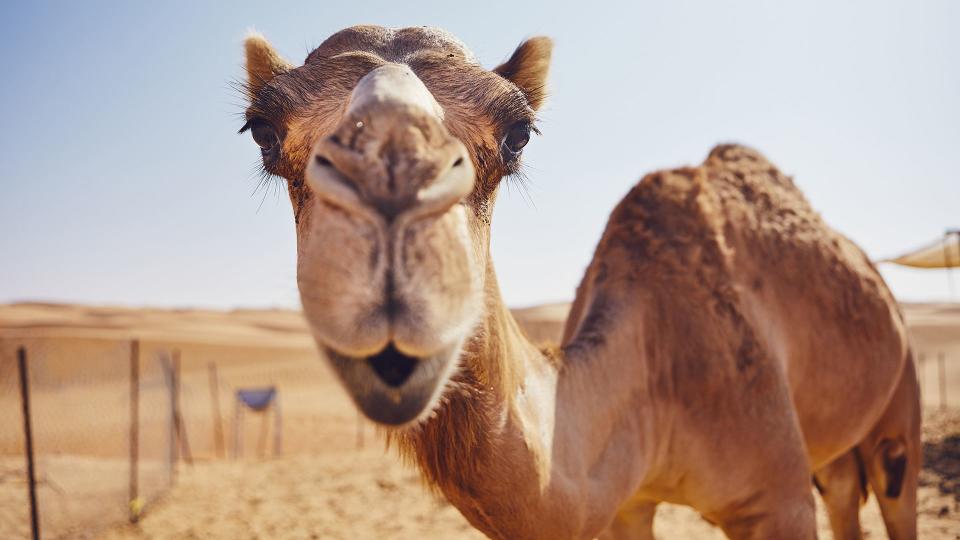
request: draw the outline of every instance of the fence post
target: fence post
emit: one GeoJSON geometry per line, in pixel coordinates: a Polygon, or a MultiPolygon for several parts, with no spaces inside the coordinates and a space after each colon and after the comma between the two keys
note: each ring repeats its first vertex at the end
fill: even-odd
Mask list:
{"type": "Polygon", "coordinates": [[[257,445],[257,454],[260,459],[265,459],[267,428],[269,420],[269,417],[266,410],[258,414],[261,419],[257,445]]]}
{"type": "Polygon", "coordinates": [[[130,472],[129,481],[129,519],[132,524],[138,521],[141,507],[138,490],[139,427],[139,340],[135,339],[131,341],[130,358],[130,427],[129,434],[130,438],[129,447],[130,472]]]}
{"type": "Polygon", "coordinates": [[[174,419],[176,426],[177,437],[180,444],[180,454],[188,465],[192,465],[192,457],[182,413],[180,400],[181,392],[181,357],[179,349],[174,349],[172,357],[174,386],[174,419]]]}
{"type": "Polygon", "coordinates": [[[243,409],[238,396],[235,396],[234,401],[233,435],[234,440],[233,445],[233,459],[237,461],[242,452],[241,446],[242,444],[242,421],[243,409]]]}
{"type": "Polygon", "coordinates": [[[26,453],[27,467],[27,478],[29,497],[32,540],[39,540],[40,536],[36,490],[36,483],[32,429],[32,425],[30,409],[29,384],[26,357],[26,349],[21,346],[17,351],[19,378],[26,453]]]}
{"type": "Polygon", "coordinates": [[[177,467],[178,457],[177,452],[176,419],[176,411],[174,379],[171,355],[169,351],[165,351],[162,358],[162,362],[169,404],[167,432],[168,440],[167,451],[169,476],[171,486],[176,483],[178,474],[177,467]]]}
{"type": "MultiPolygon", "coordinates": [[[[925,366],[926,362],[926,358],[924,352],[918,352],[918,376],[921,396],[926,396],[927,389],[925,383],[926,373],[925,375],[926,370],[925,366]]],[[[924,399],[921,397],[921,401],[924,399]]]]}
{"type": "Polygon", "coordinates": [[[364,449],[364,422],[362,414],[359,408],[357,408],[356,425],[356,449],[364,449]]]}
{"type": "Polygon", "coordinates": [[[225,457],[224,453],[225,445],[223,426],[223,422],[220,408],[219,389],[219,379],[215,362],[211,361],[208,364],[208,373],[211,398],[214,444],[216,456],[221,459],[225,457]]]}
{"type": "Polygon", "coordinates": [[[282,455],[282,417],[279,391],[275,397],[274,406],[274,457],[282,455]]]}
{"type": "Polygon", "coordinates": [[[942,351],[938,353],[938,368],[939,388],[940,408],[944,410],[947,406],[946,374],[945,371],[945,355],[942,351]]]}

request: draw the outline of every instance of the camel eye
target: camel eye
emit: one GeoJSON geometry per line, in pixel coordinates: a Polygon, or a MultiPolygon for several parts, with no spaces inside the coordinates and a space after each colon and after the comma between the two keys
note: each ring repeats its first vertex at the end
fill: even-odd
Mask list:
{"type": "Polygon", "coordinates": [[[501,148],[504,159],[507,162],[512,161],[518,157],[522,150],[528,142],[530,138],[531,127],[529,123],[525,122],[518,122],[510,127],[505,136],[501,144],[501,148]]]}
{"type": "Polygon", "coordinates": [[[250,125],[250,131],[253,139],[261,148],[261,150],[265,157],[274,154],[279,148],[279,139],[276,131],[271,125],[264,121],[253,121],[250,125]]]}

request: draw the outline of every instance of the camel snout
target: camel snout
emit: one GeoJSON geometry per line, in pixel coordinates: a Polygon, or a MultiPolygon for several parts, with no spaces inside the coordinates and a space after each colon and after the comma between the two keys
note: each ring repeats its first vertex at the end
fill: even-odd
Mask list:
{"type": "Polygon", "coordinates": [[[369,159],[341,146],[334,136],[320,143],[307,168],[306,179],[316,195],[339,207],[385,225],[390,225],[396,222],[407,223],[416,219],[444,213],[473,191],[475,172],[465,148],[457,141],[452,150],[426,158],[421,154],[392,156],[384,160],[369,159]]]}
{"type": "Polygon", "coordinates": [[[475,181],[475,171],[466,147],[446,129],[443,123],[443,111],[425,86],[407,66],[386,64],[367,74],[355,88],[344,116],[333,133],[322,137],[315,145],[304,175],[317,195],[338,206],[389,225],[431,215],[442,214],[472,192],[475,181]]]}

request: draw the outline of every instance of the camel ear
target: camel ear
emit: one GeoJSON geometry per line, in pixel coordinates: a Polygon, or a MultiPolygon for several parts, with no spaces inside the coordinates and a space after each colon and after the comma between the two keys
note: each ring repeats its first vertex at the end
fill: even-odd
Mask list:
{"type": "Polygon", "coordinates": [[[245,39],[246,66],[248,77],[247,91],[249,96],[253,96],[276,76],[285,73],[293,68],[293,65],[279,55],[273,47],[261,33],[251,32],[245,39]]]}
{"type": "Polygon", "coordinates": [[[552,39],[544,36],[537,36],[529,39],[520,44],[509,60],[494,69],[495,72],[514,83],[526,96],[529,103],[534,110],[538,110],[546,98],[546,83],[553,45],[552,39]]]}

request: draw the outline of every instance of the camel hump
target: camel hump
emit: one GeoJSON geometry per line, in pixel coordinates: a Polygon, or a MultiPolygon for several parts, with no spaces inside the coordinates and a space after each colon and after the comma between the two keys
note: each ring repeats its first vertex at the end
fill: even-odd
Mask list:
{"type": "Polygon", "coordinates": [[[715,163],[719,162],[726,163],[738,163],[742,162],[758,164],[767,167],[772,166],[765,156],[758,151],[750,147],[737,144],[719,144],[710,151],[705,164],[715,163]]]}
{"type": "Polygon", "coordinates": [[[760,152],[750,147],[736,144],[720,144],[713,148],[702,165],[709,170],[716,171],[730,171],[739,178],[745,175],[762,175],[780,183],[792,185],[792,182],[786,181],[787,177],[760,152]]]}

